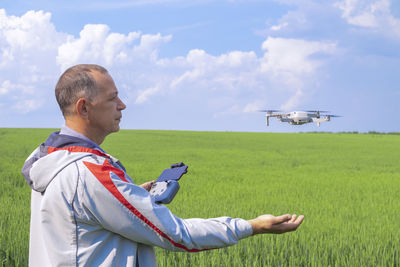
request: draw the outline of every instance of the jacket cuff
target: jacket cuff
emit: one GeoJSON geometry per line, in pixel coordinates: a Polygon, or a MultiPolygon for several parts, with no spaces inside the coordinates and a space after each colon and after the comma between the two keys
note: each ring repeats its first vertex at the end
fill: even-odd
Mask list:
{"type": "Polygon", "coordinates": [[[253,229],[249,222],[246,220],[242,219],[238,219],[237,224],[238,233],[237,231],[238,237],[239,239],[243,239],[248,237],[252,235],[253,233],[253,229]]]}

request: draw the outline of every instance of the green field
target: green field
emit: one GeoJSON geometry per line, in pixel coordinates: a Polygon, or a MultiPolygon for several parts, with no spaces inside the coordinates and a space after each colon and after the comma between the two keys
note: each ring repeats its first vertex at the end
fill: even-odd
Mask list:
{"type": "MultiPolygon", "coordinates": [[[[173,213],[183,218],[231,216],[249,219],[264,213],[274,214],[295,213],[305,215],[305,220],[297,232],[280,235],[267,235],[252,237],[241,241],[236,245],[228,248],[198,253],[175,253],[157,249],[158,266],[400,266],[400,171],[400,135],[305,133],[289,134],[263,133],[203,132],[124,130],[108,137],[102,147],[109,153],[120,159],[137,184],[156,178],[171,163],[182,161],[189,165],[189,172],[180,180],[181,188],[175,199],[169,206],[173,213]]],[[[30,189],[20,173],[24,160],[36,146],[44,140],[52,130],[48,129],[0,129],[0,266],[27,266],[30,205],[30,189]]]]}

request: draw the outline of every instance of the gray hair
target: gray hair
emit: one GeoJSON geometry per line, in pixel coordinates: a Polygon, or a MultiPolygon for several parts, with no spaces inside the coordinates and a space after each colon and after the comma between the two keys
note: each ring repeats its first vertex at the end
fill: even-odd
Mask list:
{"type": "Polygon", "coordinates": [[[64,117],[71,115],[71,111],[67,109],[70,105],[75,104],[78,99],[82,97],[85,97],[92,101],[97,95],[98,91],[98,87],[96,81],[91,73],[97,71],[103,74],[108,74],[108,71],[103,67],[98,65],[92,64],[80,64],[71,67],[66,70],[61,76],[58,81],[55,90],[55,95],[60,108],[62,112],[64,117]]]}

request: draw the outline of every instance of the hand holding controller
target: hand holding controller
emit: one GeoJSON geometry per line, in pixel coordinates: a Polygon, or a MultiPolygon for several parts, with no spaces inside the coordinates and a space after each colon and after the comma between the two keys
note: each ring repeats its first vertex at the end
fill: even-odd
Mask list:
{"type": "Polygon", "coordinates": [[[156,181],[152,186],[150,190],[150,194],[154,197],[156,203],[161,203],[166,204],[170,203],[178,191],[180,187],[178,181],[183,175],[183,174],[187,173],[188,166],[184,165],[184,162],[179,163],[171,165],[171,168],[165,169],[156,181]]]}

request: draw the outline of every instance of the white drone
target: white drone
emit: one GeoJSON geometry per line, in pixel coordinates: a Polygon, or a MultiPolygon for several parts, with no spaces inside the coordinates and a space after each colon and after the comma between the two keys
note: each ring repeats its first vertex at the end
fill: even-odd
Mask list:
{"type": "Polygon", "coordinates": [[[316,122],[319,128],[321,122],[329,121],[333,117],[342,117],[337,115],[327,114],[321,116],[321,113],[326,113],[329,111],[308,110],[310,111],[296,111],[280,113],[279,114],[280,110],[258,110],[261,112],[267,112],[266,117],[266,126],[269,126],[269,117],[276,117],[279,121],[283,122],[287,122],[292,125],[300,125],[312,122],[316,122]]]}

